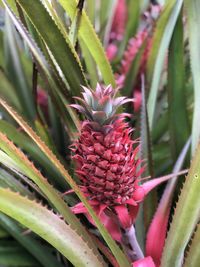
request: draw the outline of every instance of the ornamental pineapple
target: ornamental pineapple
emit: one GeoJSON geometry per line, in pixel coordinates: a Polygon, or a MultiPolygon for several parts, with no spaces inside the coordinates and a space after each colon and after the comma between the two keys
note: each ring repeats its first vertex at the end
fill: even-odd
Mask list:
{"type": "Polygon", "coordinates": [[[137,157],[138,147],[132,148],[137,141],[133,141],[130,136],[132,130],[125,121],[126,114],[116,114],[117,108],[122,105],[132,100],[125,97],[116,97],[117,89],[115,91],[110,85],[105,87],[98,84],[95,92],[83,87],[84,91],[82,94],[84,99],[76,98],[82,105],[71,105],[80,112],[85,115],[86,119],[82,124],[79,138],[73,145],[74,159],[76,163],[76,172],[82,183],[82,189],[89,200],[95,201],[106,207],[114,207],[128,204],[133,205],[134,201],[134,192],[138,182],[137,178],[141,173],[143,169],[138,169],[141,162],[137,157]]]}

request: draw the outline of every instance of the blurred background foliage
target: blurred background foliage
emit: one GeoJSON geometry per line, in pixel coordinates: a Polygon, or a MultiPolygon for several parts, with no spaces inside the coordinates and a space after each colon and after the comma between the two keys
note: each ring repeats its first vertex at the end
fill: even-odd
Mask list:
{"type": "MultiPolygon", "coordinates": [[[[75,102],[74,96],[81,96],[81,85],[95,87],[97,82],[121,86],[120,95],[136,98],[137,104],[127,106],[125,111],[133,115],[130,122],[135,129],[134,138],[141,137],[141,156],[145,161],[146,167],[145,176],[157,177],[171,173],[186,143],[191,139],[191,149],[185,154],[179,169],[188,169],[198,144],[200,132],[199,124],[200,120],[200,46],[199,19],[200,5],[199,0],[165,0],[155,1],[127,0],[121,22],[116,16],[118,0],[85,0],[83,13],[78,9],[76,1],[58,0],[1,0],[0,13],[0,97],[0,132],[6,135],[10,142],[1,135],[0,142],[0,189],[9,188],[32,200],[39,199],[43,204],[56,210],[64,217],[62,210],[52,205],[51,188],[47,186],[49,192],[44,191],[45,183],[53,185],[59,199],[55,200],[61,205],[60,199],[64,199],[70,206],[78,202],[76,195],[61,195],[71,187],[51,155],[47,153],[49,148],[73,177],[75,177],[71,160],[69,146],[76,137],[81,118],[68,105],[75,102]],[[31,161],[47,180],[37,182],[34,177],[36,171],[32,170],[33,174],[29,174],[28,167],[31,161]],[[34,130],[44,143],[40,142],[30,131],[24,121],[34,130]],[[24,164],[20,150],[28,157],[24,164]],[[10,141],[14,142],[16,150],[12,148],[10,141]],[[24,119],[19,119],[13,109],[24,119]]],[[[36,231],[37,235],[3,213],[0,213],[0,266],[73,266],[66,258],[66,254],[62,252],[48,240],[39,238],[40,234],[36,231]]],[[[154,190],[145,201],[136,224],[139,242],[144,247],[145,235],[164,189],[162,185],[158,190],[154,190]]],[[[185,177],[179,179],[173,198],[175,202],[185,177]]],[[[184,250],[194,230],[198,216],[193,219],[184,250]]],[[[196,201],[195,212],[199,211],[199,198],[190,201],[196,201]]],[[[83,217],[79,217],[84,225],[88,224],[83,217]]]]}

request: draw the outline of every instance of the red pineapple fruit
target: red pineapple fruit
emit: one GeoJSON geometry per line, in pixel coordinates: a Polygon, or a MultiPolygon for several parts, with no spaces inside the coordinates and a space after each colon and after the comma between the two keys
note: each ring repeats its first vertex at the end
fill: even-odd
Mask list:
{"type": "Polygon", "coordinates": [[[128,14],[128,12],[126,0],[117,0],[116,8],[115,10],[111,28],[109,39],[109,43],[106,49],[106,53],[109,60],[112,61],[115,57],[117,53],[118,48],[117,46],[118,42],[122,40],[125,31],[128,14]]]}
{"type": "Polygon", "coordinates": [[[130,39],[128,44],[127,49],[124,54],[120,69],[119,74],[115,75],[117,76],[117,82],[119,86],[123,86],[126,76],[129,72],[132,64],[142,46],[145,45],[138,72],[138,77],[137,75],[136,80],[133,92],[135,101],[133,104],[135,113],[136,111],[137,113],[140,109],[141,104],[142,100],[141,93],[141,74],[145,72],[146,65],[150,48],[151,48],[152,40],[149,34],[148,30],[145,29],[140,32],[134,37],[130,39]]]}
{"type": "Polygon", "coordinates": [[[128,10],[126,0],[118,0],[117,3],[111,28],[111,34],[110,39],[113,40],[122,40],[123,36],[125,31],[128,14],[128,10]]]}
{"type": "MultiPolygon", "coordinates": [[[[118,107],[132,100],[125,97],[116,97],[117,90],[115,90],[110,86],[105,87],[98,84],[95,92],[83,86],[84,92],[82,93],[84,99],[76,98],[80,101],[81,105],[71,105],[85,115],[86,119],[82,124],[78,140],[73,145],[74,159],[76,163],[76,171],[82,183],[82,189],[90,201],[93,206],[98,207],[98,211],[104,211],[108,208],[116,214],[117,214],[122,227],[130,227],[135,211],[131,209],[131,206],[137,206],[136,200],[141,197],[136,190],[138,186],[138,178],[142,172],[140,166],[141,160],[137,157],[138,147],[132,148],[138,141],[133,141],[130,136],[132,130],[125,121],[126,114],[115,114],[118,107]]],[[[83,209],[79,206],[74,209],[75,213],[77,208],[83,209]]]]}
{"type": "MultiPolygon", "coordinates": [[[[139,52],[142,47],[143,51],[140,60],[138,73],[136,79],[133,90],[133,95],[135,100],[133,105],[134,107],[134,111],[136,112],[140,111],[142,101],[141,90],[141,74],[145,73],[148,59],[149,53],[152,47],[152,36],[155,24],[155,21],[161,12],[161,5],[150,5],[149,10],[143,14],[143,24],[146,26],[142,26],[142,29],[140,29],[136,36],[131,38],[128,43],[127,48],[124,53],[121,65],[119,72],[116,76],[118,85],[123,87],[125,79],[130,70],[132,63],[135,59],[139,52]]],[[[109,52],[111,53],[113,49],[111,47],[109,52]]]]}
{"type": "MultiPolygon", "coordinates": [[[[139,208],[139,204],[150,191],[161,183],[167,181],[171,177],[167,177],[156,178],[139,185],[139,178],[143,171],[143,167],[141,167],[141,161],[138,157],[138,141],[133,141],[130,135],[132,130],[125,121],[126,114],[116,114],[117,108],[126,103],[133,100],[123,97],[116,97],[117,91],[110,86],[105,87],[98,84],[95,91],[90,90],[84,86],[83,98],[76,98],[81,104],[75,104],[71,106],[75,108],[86,117],[81,126],[79,137],[72,146],[73,158],[76,164],[76,172],[80,179],[81,183],[80,188],[85,195],[102,222],[115,240],[121,242],[122,238],[120,228],[129,229],[134,222],[139,208]]],[[[92,224],[94,223],[83,203],[79,203],[72,208],[73,213],[84,213],[92,224]]]]}

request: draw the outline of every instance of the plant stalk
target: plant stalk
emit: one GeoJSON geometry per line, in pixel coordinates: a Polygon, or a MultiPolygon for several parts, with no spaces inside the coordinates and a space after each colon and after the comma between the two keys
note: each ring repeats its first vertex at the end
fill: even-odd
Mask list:
{"type": "Polygon", "coordinates": [[[134,226],[132,225],[131,227],[125,230],[124,237],[125,244],[130,246],[131,250],[129,248],[128,251],[129,257],[134,261],[144,258],[144,255],[142,250],[141,249],[136,237],[136,234],[134,226]]]}

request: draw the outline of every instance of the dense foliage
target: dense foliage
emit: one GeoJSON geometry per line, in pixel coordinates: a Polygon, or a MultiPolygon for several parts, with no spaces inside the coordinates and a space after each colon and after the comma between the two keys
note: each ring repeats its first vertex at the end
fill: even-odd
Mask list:
{"type": "Polygon", "coordinates": [[[200,135],[200,46],[200,0],[160,0],[155,1],[139,0],[0,0],[0,266],[11,267],[17,266],[48,267],[83,266],[158,267],[200,266],[200,236],[199,225],[200,203],[200,148],[198,144],[200,135]]]}

